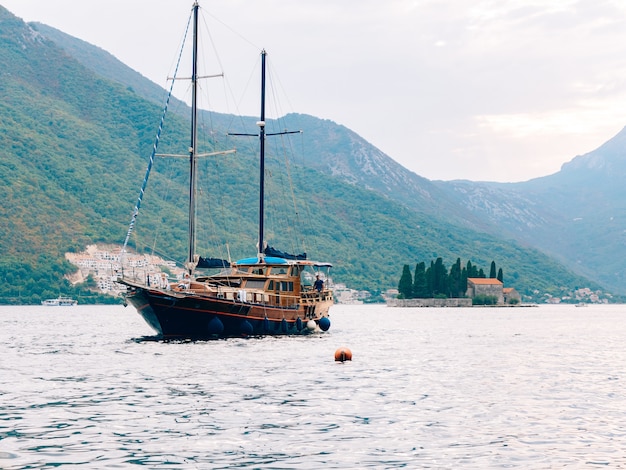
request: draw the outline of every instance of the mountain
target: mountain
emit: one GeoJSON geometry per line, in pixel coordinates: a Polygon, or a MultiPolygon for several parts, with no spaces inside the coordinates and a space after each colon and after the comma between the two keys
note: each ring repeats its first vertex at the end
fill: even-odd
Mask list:
{"type": "MultiPolygon", "coordinates": [[[[62,48],[67,54],[98,75],[121,85],[160,106],[165,94],[164,89],[143,76],[138,72],[123,64],[111,54],[98,47],[66,34],[57,29],[38,22],[34,22],[29,25],[36,31],[62,48]]],[[[184,108],[184,104],[172,96],[172,105],[174,109],[184,108]]]]}
{"type": "MultiPolygon", "coordinates": [[[[0,174],[2,178],[0,216],[5,222],[0,230],[0,273],[7,282],[0,290],[0,302],[35,301],[71,290],[61,276],[73,269],[62,259],[66,251],[79,251],[92,242],[120,243],[124,238],[158,123],[163,91],[98,48],[40,24],[27,25],[0,6],[0,90],[5,98],[0,104],[0,174]]],[[[528,296],[548,293],[556,295],[578,286],[600,287],[598,283],[568,269],[538,249],[514,241],[508,233],[489,232],[496,223],[478,211],[468,211],[457,187],[427,180],[407,170],[347,128],[309,116],[295,114],[284,117],[305,130],[301,147],[307,150],[290,170],[304,182],[292,188],[298,207],[303,208],[301,224],[317,257],[335,263],[334,279],[355,288],[376,291],[396,287],[403,265],[442,257],[448,266],[459,257],[486,269],[494,259],[504,271],[506,281],[528,296]]],[[[230,248],[235,259],[255,243],[254,178],[246,178],[237,191],[232,190],[243,175],[255,175],[256,155],[252,143],[238,142],[238,157],[218,162],[207,188],[225,208],[210,221],[217,232],[234,231],[240,237],[230,248]]],[[[166,242],[159,248],[183,260],[186,219],[183,202],[186,171],[175,164],[155,164],[148,189],[152,196],[160,185],[169,189],[169,198],[153,198],[145,201],[139,223],[152,235],[132,240],[138,250],[152,250],[156,239],[166,242]]],[[[168,117],[167,126],[171,138],[163,138],[160,151],[173,152],[177,136],[186,141],[187,122],[182,113],[168,117]]],[[[288,165],[269,163],[269,192],[285,187],[278,179],[285,177],[288,165]]],[[[222,136],[233,116],[215,115],[211,123],[222,136]]],[[[277,219],[286,217],[287,210],[284,204],[271,208],[277,219]]],[[[268,221],[268,233],[278,242],[287,243],[268,221]]],[[[240,121],[243,126],[253,126],[256,119],[251,116],[240,121]]]]}
{"type": "Polygon", "coordinates": [[[588,154],[576,157],[563,165],[560,171],[555,174],[516,184],[475,183],[454,181],[438,183],[442,190],[449,190],[456,195],[456,202],[474,216],[482,218],[501,231],[502,235],[510,237],[521,243],[533,246],[556,258],[575,272],[585,275],[616,292],[623,293],[626,289],[626,189],[624,185],[626,178],[626,128],[612,139],[588,154]]]}

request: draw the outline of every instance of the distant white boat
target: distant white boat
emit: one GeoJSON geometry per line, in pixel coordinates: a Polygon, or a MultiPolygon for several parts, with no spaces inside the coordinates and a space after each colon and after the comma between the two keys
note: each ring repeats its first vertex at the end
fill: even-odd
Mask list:
{"type": "Polygon", "coordinates": [[[43,306],[73,306],[77,305],[78,301],[68,297],[59,297],[55,299],[47,299],[41,302],[43,306]]]}

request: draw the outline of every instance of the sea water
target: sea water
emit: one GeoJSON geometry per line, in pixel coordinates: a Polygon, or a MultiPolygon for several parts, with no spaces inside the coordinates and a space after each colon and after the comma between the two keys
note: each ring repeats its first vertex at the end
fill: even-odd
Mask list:
{"type": "Polygon", "coordinates": [[[0,307],[0,469],[63,468],[250,468],[622,468],[626,467],[626,306],[542,306],[535,308],[435,308],[413,309],[337,305],[331,309],[331,331],[307,337],[274,337],[191,342],[160,342],[150,337],[153,333],[133,309],[120,306],[38,307],[0,307]],[[352,362],[336,363],[333,355],[340,346],[352,350],[352,362]]]}

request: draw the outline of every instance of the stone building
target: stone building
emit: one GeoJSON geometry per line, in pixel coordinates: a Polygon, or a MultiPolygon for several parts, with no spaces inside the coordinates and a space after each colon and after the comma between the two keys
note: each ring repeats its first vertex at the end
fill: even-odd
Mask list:
{"type": "Polygon", "coordinates": [[[504,305],[503,283],[497,279],[493,278],[468,278],[466,296],[473,299],[475,297],[479,295],[492,296],[497,298],[497,305],[504,305]]]}
{"type": "Polygon", "coordinates": [[[510,304],[512,300],[513,301],[519,303],[521,302],[521,297],[519,293],[517,292],[515,288],[510,287],[508,288],[503,288],[503,300],[505,304],[510,304]]]}

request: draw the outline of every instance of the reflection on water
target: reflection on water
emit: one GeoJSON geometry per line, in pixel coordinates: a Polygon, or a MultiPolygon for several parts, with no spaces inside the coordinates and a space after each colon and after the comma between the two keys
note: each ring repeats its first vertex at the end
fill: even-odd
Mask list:
{"type": "Polygon", "coordinates": [[[611,306],[469,309],[389,309],[383,306],[335,306],[332,311],[333,328],[325,335],[302,337],[276,337],[195,342],[157,340],[135,312],[121,307],[0,307],[0,469],[49,468],[63,465],[95,468],[143,465],[152,468],[396,468],[539,468],[626,467],[626,393],[623,385],[626,360],[624,324],[625,306],[611,306]],[[352,362],[334,362],[334,350],[348,346],[353,354],[352,362]]]}

